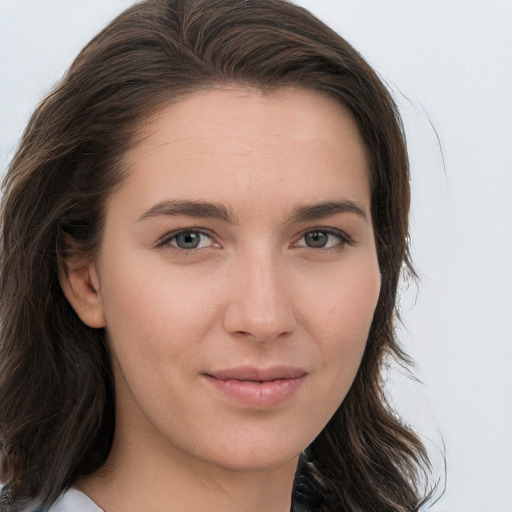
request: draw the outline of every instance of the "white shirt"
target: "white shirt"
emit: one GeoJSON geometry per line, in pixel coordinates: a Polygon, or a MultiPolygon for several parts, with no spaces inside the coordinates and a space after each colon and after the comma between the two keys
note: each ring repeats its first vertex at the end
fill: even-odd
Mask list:
{"type": "Polygon", "coordinates": [[[81,492],[75,489],[69,489],[63,496],[50,510],[52,512],[105,512],[97,505],[87,496],[81,492]]]}

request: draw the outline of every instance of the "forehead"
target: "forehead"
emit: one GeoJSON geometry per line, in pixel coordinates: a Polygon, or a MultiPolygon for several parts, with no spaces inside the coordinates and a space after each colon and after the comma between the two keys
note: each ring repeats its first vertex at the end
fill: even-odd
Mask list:
{"type": "Polygon", "coordinates": [[[269,202],[283,201],[283,190],[291,197],[304,202],[310,195],[312,200],[338,194],[369,202],[368,166],[362,141],[355,122],[339,102],[302,89],[284,88],[268,93],[241,87],[224,87],[196,92],[185,99],[165,107],[143,126],[141,141],[129,150],[124,158],[128,172],[127,185],[133,188],[141,201],[146,194],[152,196],[150,201],[167,200],[169,195],[203,200],[208,199],[226,202],[251,198],[269,202]]]}
{"type": "MultiPolygon", "coordinates": [[[[338,135],[342,132],[345,138],[349,137],[362,145],[362,140],[356,125],[349,112],[338,100],[316,92],[293,87],[284,87],[267,91],[259,89],[233,85],[225,85],[209,89],[200,90],[164,107],[151,116],[140,128],[138,141],[127,155],[129,162],[131,153],[143,151],[160,143],[166,144],[188,139],[200,139],[213,141],[227,135],[230,127],[236,129],[241,125],[246,126],[244,131],[256,146],[260,141],[261,129],[265,132],[270,129],[272,134],[290,140],[312,141],[325,137],[326,131],[338,135]]],[[[228,138],[224,143],[229,144],[228,138]]]]}

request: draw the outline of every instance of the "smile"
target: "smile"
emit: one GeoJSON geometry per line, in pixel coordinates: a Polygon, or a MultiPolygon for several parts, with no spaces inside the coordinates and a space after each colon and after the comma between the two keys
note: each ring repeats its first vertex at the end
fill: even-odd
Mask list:
{"type": "Polygon", "coordinates": [[[262,408],[269,408],[277,406],[292,397],[299,388],[307,375],[307,372],[299,368],[282,366],[265,369],[249,367],[241,367],[222,370],[203,374],[205,378],[223,397],[249,407],[262,408]]]}

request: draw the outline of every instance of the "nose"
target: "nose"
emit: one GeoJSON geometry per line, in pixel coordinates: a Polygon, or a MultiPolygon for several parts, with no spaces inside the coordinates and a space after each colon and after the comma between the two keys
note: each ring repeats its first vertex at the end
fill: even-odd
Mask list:
{"type": "Polygon", "coordinates": [[[227,332],[244,336],[260,342],[271,341],[293,332],[297,325],[297,320],[293,305],[293,300],[290,283],[287,279],[282,263],[276,258],[259,254],[250,256],[237,264],[230,277],[230,300],[225,314],[224,325],[227,332]]]}

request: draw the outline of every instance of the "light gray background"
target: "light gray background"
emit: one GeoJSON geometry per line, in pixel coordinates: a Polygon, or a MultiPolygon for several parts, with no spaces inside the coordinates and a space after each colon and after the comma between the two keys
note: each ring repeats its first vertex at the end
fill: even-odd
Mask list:
{"type": "MultiPolygon", "coordinates": [[[[403,284],[401,341],[418,362],[417,372],[424,385],[411,383],[397,371],[391,372],[389,385],[403,414],[429,439],[436,464],[441,465],[439,450],[445,442],[448,474],[446,494],[432,509],[439,512],[512,512],[512,337],[509,330],[512,311],[512,171],[511,167],[512,131],[512,2],[508,0],[303,0],[297,2],[309,8],[350,41],[378,71],[392,90],[404,116],[412,166],[412,255],[421,280],[419,286],[403,284]]],[[[60,77],[81,47],[112,17],[133,2],[128,0],[0,0],[0,167],[3,173],[32,108],[60,77]]]]}

